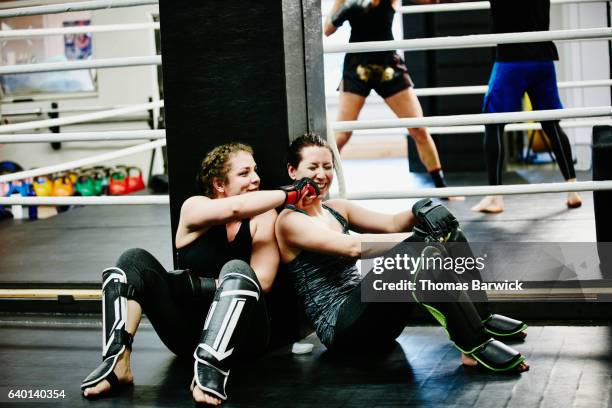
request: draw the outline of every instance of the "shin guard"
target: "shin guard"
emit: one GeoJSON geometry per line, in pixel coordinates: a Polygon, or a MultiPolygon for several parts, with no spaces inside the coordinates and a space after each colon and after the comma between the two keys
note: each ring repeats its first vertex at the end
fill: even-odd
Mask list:
{"type": "Polygon", "coordinates": [[[200,342],[194,353],[194,373],[197,386],[204,391],[224,400],[228,399],[225,388],[229,373],[235,348],[245,337],[245,327],[261,295],[260,285],[254,272],[248,264],[239,260],[232,260],[224,265],[219,276],[220,283],[206,318],[200,342]]]}
{"type": "MultiPolygon", "coordinates": [[[[473,303],[487,332],[495,337],[504,338],[514,337],[525,338],[524,332],[528,326],[523,322],[498,314],[492,314],[488,305],[488,299],[486,291],[482,290],[472,290],[470,289],[466,291],[470,299],[473,303]]],[[[467,238],[460,228],[456,228],[450,235],[445,246],[452,257],[459,257],[474,258],[474,255],[469,246],[467,238]]],[[[477,268],[473,268],[458,276],[460,281],[467,283],[471,288],[471,280],[477,280],[482,282],[482,276],[477,268]]]]}
{"type": "Polygon", "coordinates": [[[127,349],[131,349],[133,337],[125,329],[127,321],[127,300],[134,297],[134,287],[127,284],[127,278],[125,272],[116,267],[104,269],[102,290],[103,294],[103,350],[102,363],[84,379],[81,385],[81,390],[93,386],[105,379],[113,386],[119,382],[113,371],[121,354],[127,349]]]}
{"type": "MultiPolygon", "coordinates": [[[[414,275],[417,290],[412,293],[414,298],[442,325],[457,348],[465,354],[473,358],[486,368],[496,371],[504,371],[512,369],[524,360],[520,353],[498,341],[491,339],[482,322],[479,315],[467,294],[464,290],[438,291],[423,290],[421,281],[429,281],[453,286],[461,283],[455,273],[434,268],[423,268],[416,271],[414,275]]],[[[429,245],[424,247],[421,254],[425,259],[442,257],[446,255],[444,249],[429,245]]]]}

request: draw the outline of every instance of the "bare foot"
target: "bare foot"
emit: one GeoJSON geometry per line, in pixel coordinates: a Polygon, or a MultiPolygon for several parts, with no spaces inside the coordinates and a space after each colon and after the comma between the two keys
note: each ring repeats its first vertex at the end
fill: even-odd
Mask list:
{"type": "MultiPolygon", "coordinates": [[[[464,365],[468,366],[473,367],[478,365],[478,362],[474,359],[468,356],[463,353],[461,353],[461,363],[464,365]]],[[[518,373],[524,372],[529,370],[530,367],[524,360],[513,369],[518,373]]]]}
{"type": "Polygon", "coordinates": [[[504,211],[503,196],[487,196],[482,199],[479,203],[471,208],[471,210],[476,212],[491,213],[500,213],[504,211]]]}
{"type": "MultiPolygon", "coordinates": [[[[120,384],[131,384],[133,381],[133,375],[130,366],[130,350],[125,350],[119,359],[113,371],[117,377],[120,384]]],[[[107,380],[103,380],[92,387],[87,388],[83,391],[83,395],[88,398],[95,397],[107,393],[111,390],[111,385],[107,380]]]]}
{"type": "Polygon", "coordinates": [[[523,362],[516,366],[515,369],[518,373],[529,371],[530,367],[527,363],[523,361],[523,362]]]}
{"type": "Polygon", "coordinates": [[[190,387],[192,394],[193,400],[198,404],[206,404],[216,406],[221,405],[224,401],[205,392],[195,385],[195,378],[194,378],[190,387]]]}
{"type": "Polygon", "coordinates": [[[461,363],[464,365],[472,367],[477,365],[478,363],[476,360],[468,356],[463,353],[461,353],[461,363]]]}
{"type": "Polygon", "coordinates": [[[566,204],[567,204],[568,208],[572,209],[574,208],[578,208],[582,205],[582,201],[580,195],[576,192],[569,192],[566,204]]]}

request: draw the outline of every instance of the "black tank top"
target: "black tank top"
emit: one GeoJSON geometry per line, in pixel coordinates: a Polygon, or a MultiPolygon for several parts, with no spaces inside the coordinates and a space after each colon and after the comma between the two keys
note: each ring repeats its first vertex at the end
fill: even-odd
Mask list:
{"type": "Polygon", "coordinates": [[[250,219],[244,219],[242,222],[238,232],[233,241],[229,242],[227,238],[227,231],[225,225],[216,225],[212,227],[201,236],[186,246],[177,250],[179,269],[190,269],[202,277],[213,278],[217,278],[221,268],[225,263],[233,259],[239,259],[249,263],[252,250],[252,238],[250,232],[250,219]]]}
{"type": "MultiPolygon", "coordinates": [[[[350,43],[370,41],[382,41],[393,40],[392,28],[392,24],[395,11],[390,0],[381,0],[378,6],[372,8],[366,13],[355,16],[349,19],[351,27],[350,43]]],[[[389,65],[393,64],[394,51],[383,51],[379,52],[346,54],[345,59],[345,65],[355,66],[361,64],[374,64],[389,65]]]]}
{"type": "MultiPolygon", "coordinates": [[[[356,259],[342,256],[325,254],[303,250],[287,265],[288,271],[297,293],[305,308],[305,313],[311,321],[321,341],[327,345],[332,344],[339,308],[362,279],[356,265],[356,259]]],[[[344,234],[349,234],[349,226],[347,220],[340,214],[331,208],[323,205],[324,209],[331,213],[341,225],[344,234]]],[[[293,206],[287,206],[285,208],[304,213],[293,206]]]]}
{"type": "MultiPolygon", "coordinates": [[[[549,31],[550,15],[550,0],[491,0],[491,14],[493,22],[493,33],[502,33],[544,31],[549,31]]],[[[539,42],[498,45],[496,49],[496,61],[545,60],[558,60],[558,53],[553,41],[539,42]]]]}

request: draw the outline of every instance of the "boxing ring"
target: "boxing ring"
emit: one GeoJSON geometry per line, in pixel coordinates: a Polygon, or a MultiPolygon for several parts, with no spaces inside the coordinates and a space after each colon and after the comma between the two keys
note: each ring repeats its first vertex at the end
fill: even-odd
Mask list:
{"type": "MultiPolygon", "coordinates": [[[[26,379],[33,363],[49,358],[47,350],[53,350],[52,364],[41,363],[30,387],[52,384],[70,392],[65,406],[90,406],[77,392],[83,373],[80,366],[94,366],[99,356],[99,313],[101,293],[98,273],[128,246],[140,246],[156,254],[169,270],[172,262],[168,195],[142,195],[87,197],[0,197],[0,206],[79,206],[63,214],[44,220],[0,224],[0,255],[5,259],[0,269],[0,327],[4,338],[0,354],[13,379],[26,379]]],[[[606,355],[610,353],[609,326],[582,327],[562,324],[532,326],[528,342],[518,347],[535,363],[531,374],[508,389],[499,386],[499,377],[457,368],[454,354],[437,327],[410,325],[398,340],[397,349],[384,358],[363,359],[362,365],[329,356],[314,334],[305,339],[316,346],[313,354],[292,359],[285,348],[272,352],[258,363],[260,367],[238,370],[232,380],[230,406],[286,405],[291,400],[295,406],[400,405],[404,406],[484,404],[507,400],[509,406],[531,406],[541,399],[561,407],[570,397],[576,407],[594,402],[609,403],[610,380],[606,355]],[[581,385],[562,394],[554,387],[569,383],[581,385]],[[558,355],[579,356],[584,359],[580,367],[558,355]],[[586,342],[593,345],[588,352],[583,350],[586,342]],[[494,398],[487,400],[487,389],[494,398]]],[[[515,239],[546,241],[595,240],[592,191],[612,191],[612,180],[559,183],[557,172],[511,172],[508,185],[486,186],[483,175],[448,177],[452,184],[467,184],[461,187],[430,188],[422,177],[408,175],[401,179],[409,188],[396,189],[396,183],[386,183],[382,188],[358,185],[366,172],[363,166],[373,166],[380,172],[407,171],[398,160],[343,162],[336,156],[338,187],[331,196],[360,200],[370,209],[406,209],[420,197],[509,195],[507,212],[492,219],[469,211],[470,203],[451,202],[447,204],[476,241],[515,239]],[[550,205],[556,193],[586,192],[582,209],[571,212],[550,205]],[[527,201],[533,206],[530,215],[522,212],[527,201]]],[[[47,128],[113,118],[165,107],[163,101],[101,109],[76,115],[0,126],[0,144],[88,141],[147,141],[133,146],[55,165],[0,176],[0,183],[8,183],[97,164],[166,146],[165,129],[55,133],[24,133],[47,128]]],[[[506,131],[534,130],[542,127],[529,121],[560,120],[563,128],[578,128],[612,124],[612,106],[593,106],[546,111],[436,116],[418,118],[328,122],[327,132],[347,130],[384,134],[399,129],[427,126],[431,133],[460,135],[483,131],[486,123],[508,123],[506,131]]],[[[96,403],[101,406],[177,406],[189,403],[190,364],[173,358],[157,337],[148,321],[143,321],[136,338],[133,365],[137,380],[135,389],[96,403]]],[[[324,46],[324,53],[359,52],[401,49],[407,51],[488,47],[515,42],[612,40],[612,27],[513,34],[491,34],[324,46]]],[[[139,56],[72,62],[32,64],[0,67],[0,75],[80,69],[103,69],[162,64],[161,56],[139,56]]],[[[100,0],[0,10],[0,18],[158,4],[153,0],[100,0]]],[[[159,23],[80,27],[0,31],[0,41],[79,32],[102,32],[159,29],[159,23]]],[[[580,294],[586,299],[612,295],[611,285],[600,285],[591,271],[577,287],[557,288],[555,293],[534,278],[534,291],[523,300],[549,294],[562,296],[580,294]]],[[[488,2],[399,7],[398,13],[434,13],[487,9],[488,2]]],[[[486,85],[414,89],[418,96],[485,94],[486,85]]],[[[559,303],[559,312],[577,321],[582,313],[594,310],[592,303],[559,303]]],[[[612,86],[611,79],[558,82],[561,89],[612,86]]],[[[535,320],[547,318],[528,303],[517,310],[535,320]]],[[[596,0],[551,0],[552,4],[588,3],[596,0]]],[[[0,379],[0,389],[19,385],[0,379]]],[[[578,172],[578,180],[589,180],[589,172],[578,172]]],[[[423,316],[415,313],[415,323],[423,323],[423,316]]],[[[508,310],[508,304],[501,304],[500,311],[508,310]]]]}

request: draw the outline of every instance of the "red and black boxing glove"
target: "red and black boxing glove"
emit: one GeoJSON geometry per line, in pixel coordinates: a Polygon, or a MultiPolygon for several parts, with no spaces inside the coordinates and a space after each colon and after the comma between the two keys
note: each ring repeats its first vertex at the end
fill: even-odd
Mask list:
{"type": "Polygon", "coordinates": [[[286,195],[284,205],[295,205],[301,198],[307,194],[309,194],[315,197],[319,195],[320,191],[316,183],[311,179],[306,177],[295,181],[289,185],[280,187],[280,189],[284,191],[286,195]]]}

